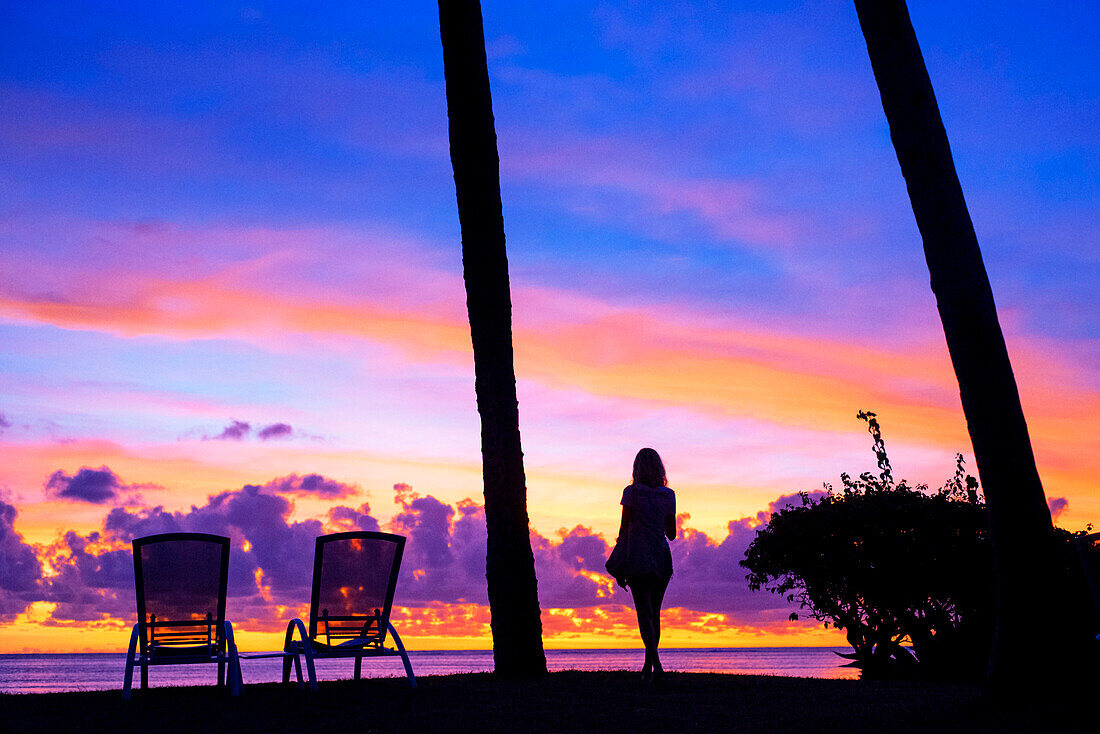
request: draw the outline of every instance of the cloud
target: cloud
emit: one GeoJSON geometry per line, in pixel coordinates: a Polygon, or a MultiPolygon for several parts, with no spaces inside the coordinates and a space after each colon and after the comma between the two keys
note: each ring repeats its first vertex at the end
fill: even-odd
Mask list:
{"type": "Polygon", "coordinates": [[[389,522],[387,530],[408,536],[399,579],[401,604],[416,606],[437,602],[486,604],[485,571],[486,539],[483,507],[470,500],[464,500],[453,506],[442,502],[431,495],[421,496],[406,484],[395,484],[395,501],[403,509],[389,522]]]}
{"type": "MultiPolygon", "coordinates": [[[[753,592],[748,587],[745,570],[739,565],[758,528],[767,523],[775,512],[788,507],[801,505],[802,499],[798,493],[784,495],[769,503],[768,508],[751,517],[728,522],[726,536],[720,540],[711,539],[704,533],[686,527],[687,515],[678,516],[678,540],[671,544],[674,564],[674,578],[666,598],[666,606],[683,608],[695,612],[724,614],[736,624],[763,626],[783,623],[793,608],[780,597],[765,591],[753,592]]],[[[812,500],[826,494],[822,489],[807,494],[812,500]]]]}
{"type": "MultiPolygon", "coordinates": [[[[112,265],[89,264],[84,269],[43,259],[32,246],[5,258],[9,270],[31,274],[0,289],[0,313],[9,318],[128,336],[150,334],[187,338],[228,338],[263,344],[279,335],[302,334],[393,346],[404,361],[420,364],[467,365],[470,335],[461,310],[461,279],[419,253],[401,264],[396,253],[406,245],[388,235],[341,230],[260,230],[161,226],[68,224],[46,225],[15,222],[22,243],[58,236],[74,251],[92,251],[112,265]],[[367,244],[385,249],[385,264],[397,271],[359,297],[335,297],[287,271],[315,245],[338,263],[342,249],[367,244]],[[245,265],[222,278],[187,268],[180,253],[231,240],[242,250],[234,253],[245,265]],[[150,271],[137,257],[154,245],[173,255],[173,272],[150,271]],[[87,288],[92,272],[111,278],[112,293],[87,288]],[[111,250],[133,254],[116,262],[97,249],[112,244],[111,250]],[[265,248],[288,256],[263,258],[265,248]]],[[[698,305],[626,306],[620,299],[587,297],[580,292],[519,283],[514,290],[517,374],[542,387],[585,393],[603,401],[674,407],[720,418],[750,419],[837,433],[851,433],[850,405],[874,405],[893,416],[893,434],[952,450],[966,437],[959,418],[957,387],[942,345],[924,322],[915,323],[899,310],[875,329],[875,338],[788,322],[779,332],[770,324],[739,321],[698,305]]],[[[1093,426],[1100,401],[1088,385],[1089,370],[1077,369],[1071,379],[1057,379],[1065,360],[1050,361],[1051,345],[1032,336],[1016,341],[1014,357],[1024,390],[1041,388],[1045,394],[1028,415],[1035,444],[1080,477],[1097,463],[1086,445],[1089,431],[1069,431],[1067,425],[1093,426]]],[[[861,286],[839,282],[843,304],[868,297],[861,286]]],[[[422,253],[429,247],[408,244],[408,251],[422,253]]],[[[221,436],[232,437],[237,420],[221,436]]]]}
{"type": "Polygon", "coordinates": [[[267,426],[261,429],[257,434],[258,438],[263,441],[275,439],[288,438],[293,434],[293,428],[288,424],[279,422],[267,426]]]}
{"type": "MultiPolygon", "coordinates": [[[[330,507],[324,523],[317,519],[293,521],[294,505],[286,495],[344,497],[359,493],[357,488],[317,474],[291,474],[260,485],[250,484],[210,496],[203,505],[172,513],[159,506],[142,509],[115,507],[105,517],[102,530],[84,535],[69,531],[38,554],[11,531],[14,507],[0,513],[0,544],[6,557],[19,557],[18,589],[3,587],[5,611],[17,614],[32,600],[56,603],[50,623],[65,624],[133,616],[131,539],[163,532],[206,532],[231,537],[229,615],[245,629],[275,631],[308,605],[315,537],[326,532],[385,529],[408,537],[400,573],[396,603],[420,634],[481,635],[487,601],[485,573],[486,535],[484,507],[470,498],[450,504],[403,483],[392,486],[398,512],[384,527],[373,515],[369,505],[330,507]],[[52,567],[54,575],[43,579],[39,559],[52,567]]],[[[709,632],[731,627],[789,629],[790,605],[773,594],[749,591],[740,562],[758,527],[780,508],[802,502],[797,494],[781,496],[754,516],[730,521],[724,538],[712,538],[688,527],[689,515],[678,516],[679,538],[672,544],[675,572],[665,603],[671,617],[696,631],[709,632]]],[[[532,530],[530,536],[547,634],[595,633],[626,634],[631,631],[630,597],[605,574],[603,565],[610,548],[605,537],[581,525],[546,536],[532,530]]]]}
{"type": "MultiPolygon", "coordinates": [[[[204,435],[202,440],[243,441],[253,435],[253,426],[250,422],[233,419],[218,435],[204,435]]],[[[289,423],[277,422],[264,426],[255,432],[255,436],[262,441],[283,439],[292,437],[295,433],[293,428],[289,423]]]]}
{"type": "Polygon", "coordinates": [[[128,485],[123,484],[117,475],[106,466],[102,466],[98,469],[81,468],[74,477],[67,475],[61,470],[55,471],[45,483],[45,489],[60,498],[81,501],[96,504],[104,504],[116,499],[122,490],[127,489],[128,485]]]}
{"type": "Polygon", "coordinates": [[[47,579],[41,600],[56,604],[50,618],[52,622],[87,622],[114,618],[131,619],[135,613],[133,557],[129,547],[105,543],[101,533],[93,532],[86,536],[69,531],[44,551],[44,556],[57,574],[47,579]]]}
{"type": "Polygon", "coordinates": [[[335,499],[343,498],[360,493],[356,485],[347,484],[316,474],[309,474],[302,476],[293,474],[270,481],[262,487],[269,491],[284,494],[310,495],[335,499]]]}
{"type": "Polygon", "coordinates": [[[0,500],[0,620],[7,620],[24,611],[29,603],[37,599],[42,577],[42,565],[33,546],[23,541],[22,535],[15,531],[14,526],[17,511],[15,507],[0,500]]]}
{"type": "Polygon", "coordinates": [[[1050,510],[1053,521],[1057,521],[1059,518],[1068,508],[1069,503],[1067,498],[1061,497],[1053,497],[1048,500],[1048,506],[1050,510]]]}
{"type": "MultiPolygon", "coordinates": [[[[229,593],[232,600],[230,614],[252,629],[272,630],[285,625],[287,618],[295,616],[309,601],[315,538],[328,531],[358,528],[377,530],[379,525],[365,502],[356,510],[344,506],[329,510],[332,527],[327,528],[317,519],[290,520],[295,506],[283,493],[333,498],[345,497],[360,493],[358,488],[318,474],[292,474],[261,485],[251,484],[211,496],[203,506],[193,506],[187,511],[169,512],[161,506],[137,510],[113,508],[104,519],[102,542],[125,550],[133,538],[168,532],[204,532],[231,537],[229,593]]],[[[71,604],[60,612],[71,617],[84,613],[82,607],[71,604]]],[[[63,565],[78,566],[81,556],[71,553],[62,559],[63,565]]],[[[71,597],[79,599],[79,584],[74,581],[69,591],[71,597]]]]}
{"type": "Polygon", "coordinates": [[[3,413],[0,413],[0,434],[6,429],[11,427],[11,424],[3,413]]]}
{"type": "MultiPolygon", "coordinates": [[[[395,484],[394,489],[395,501],[401,508],[385,528],[408,538],[399,578],[398,604],[408,607],[421,607],[439,604],[487,604],[485,571],[486,553],[486,535],[484,506],[468,498],[452,505],[429,495],[421,495],[406,484],[395,484]]],[[[561,530],[553,540],[532,531],[531,537],[541,604],[544,608],[593,606],[606,603],[615,593],[617,602],[626,603],[628,599],[621,590],[613,591],[611,579],[601,576],[608,548],[603,538],[588,528],[580,526],[568,531],[561,530]]],[[[373,529],[374,519],[347,506],[330,509],[330,518],[339,529],[373,529]]]]}
{"type": "Polygon", "coordinates": [[[234,596],[251,596],[263,593],[264,586],[279,598],[300,602],[299,594],[308,589],[312,573],[312,551],[315,538],[324,532],[318,520],[288,521],[294,506],[287,498],[268,493],[262,486],[246,485],[240,489],[228,491],[210,497],[205,505],[191,508],[188,512],[168,512],[159,507],[133,512],[117,507],[108,514],[104,526],[106,535],[113,540],[127,542],[132,538],[166,532],[207,532],[232,538],[230,569],[230,594],[234,596]]]}
{"type": "Polygon", "coordinates": [[[559,530],[556,542],[537,533],[531,533],[532,549],[534,553],[540,603],[545,608],[564,608],[577,609],[611,603],[628,604],[629,595],[604,574],[604,563],[610,549],[603,537],[580,525],[570,530],[559,530]]]}
{"type": "Polygon", "coordinates": [[[251,430],[251,425],[247,422],[237,420],[233,420],[229,425],[227,425],[221,433],[215,436],[205,436],[203,440],[231,440],[240,441],[247,437],[251,430]]]}
{"type": "Polygon", "coordinates": [[[328,513],[332,532],[343,532],[359,530],[377,531],[381,529],[378,522],[370,513],[370,506],[364,502],[358,509],[342,506],[332,508],[328,513]]]}
{"type": "Polygon", "coordinates": [[[676,232],[675,239],[699,235],[698,229],[677,223],[677,216],[685,215],[703,225],[703,229],[711,236],[769,250],[787,247],[807,239],[807,225],[798,216],[779,214],[768,209],[768,197],[760,182],[752,179],[730,179],[683,176],[675,166],[658,160],[649,147],[614,138],[556,139],[547,144],[543,136],[532,135],[521,140],[529,143],[508,151],[502,162],[502,169],[506,175],[539,181],[568,181],[570,187],[589,193],[604,194],[609,190],[624,193],[625,197],[592,195],[591,200],[606,208],[600,215],[640,229],[676,232]]]}

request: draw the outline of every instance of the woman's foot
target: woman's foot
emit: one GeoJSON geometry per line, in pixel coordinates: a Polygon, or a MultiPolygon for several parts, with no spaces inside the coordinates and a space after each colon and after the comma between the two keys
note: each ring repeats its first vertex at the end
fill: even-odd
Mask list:
{"type": "Polygon", "coordinates": [[[655,683],[663,680],[664,672],[663,668],[659,661],[654,664],[649,680],[655,683]]]}
{"type": "Polygon", "coordinates": [[[642,679],[644,682],[648,682],[652,680],[653,674],[653,667],[651,663],[647,660],[643,667],[642,674],[642,679]]]}

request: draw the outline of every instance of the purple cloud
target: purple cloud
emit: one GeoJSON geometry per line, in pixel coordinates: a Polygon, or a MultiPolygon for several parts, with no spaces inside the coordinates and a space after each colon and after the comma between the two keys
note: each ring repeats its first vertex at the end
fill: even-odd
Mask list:
{"type": "Polygon", "coordinates": [[[1048,500],[1048,506],[1052,516],[1052,520],[1056,521],[1067,509],[1069,503],[1067,498],[1061,497],[1053,497],[1048,500]]]}
{"type": "Polygon", "coordinates": [[[96,469],[82,467],[75,476],[70,476],[59,470],[54,472],[45,483],[45,489],[57,497],[97,504],[104,504],[117,498],[122,490],[127,489],[128,485],[123,484],[117,475],[106,466],[96,469]]]}
{"type": "Polygon", "coordinates": [[[290,438],[293,433],[292,427],[288,424],[279,422],[267,426],[261,429],[257,434],[259,439],[265,441],[275,439],[290,438]]]}
{"type": "Polygon", "coordinates": [[[329,512],[329,519],[336,532],[341,532],[358,530],[379,531],[380,527],[378,521],[370,515],[370,505],[364,502],[358,509],[342,506],[332,508],[329,512]]]}
{"type": "Polygon", "coordinates": [[[627,604],[630,594],[617,586],[604,574],[604,563],[611,548],[602,537],[581,525],[567,532],[561,529],[557,543],[537,533],[531,533],[532,549],[534,553],[540,603],[544,608],[582,608],[612,603],[627,604]],[[595,580],[580,571],[603,575],[603,580],[595,580]]]}
{"type": "MultiPolygon", "coordinates": [[[[204,435],[203,440],[242,441],[252,436],[253,428],[251,422],[233,419],[218,435],[204,435]]],[[[256,437],[263,441],[284,439],[292,437],[296,433],[290,424],[277,422],[264,426],[255,432],[256,437]]]]}
{"type": "MultiPolygon", "coordinates": [[[[718,541],[686,526],[687,515],[678,516],[678,539],[671,544],[674,564],[674,575],[666,600],[666,607],[681,607],[695,611],[727,614],[741,624],[768,624],[785,620],[793,608],[780,597],[765,591],[753,592],[748,587],[745,570],[739,565],[758,528],[770,521],[771,515],[784,508],[802,505],[802,496],[796,493],[780,496],[754,517],[729,521],[725,538],[718,541]]],[[[808,498],[815,499],[826,494],[823,489],[807,493],[808,498]]]]}
{"type": "MultiPolygon", "coordinates": [[[[286,623],[273,608],[279,605],[291,608],[281,617],[293,616],[293,609],[308,602],[315,538],[327,531],[319,520],[289,521],[294,506],[281,492],[330,497],[342,497],[358,493],[358,488],[315,474],[301,476],[294,474],[261,485],[250,485],[211,496],[206,504],[186,511],[169,512],[160,506],[136,511],[115,507],[104,520],[104,535],[107,541],[117,543],[157,533],[184,531],[212,533],[231,537],[229,593],[232,600],[230,612],[235,619],[250,620],[253,627],[273,628],[286,623]]],[[[357,528],[376,530],[380,525],[370,514],[370,507],[365,503],[357,510],[345,507],[332,508],[330,515],[337,529],[357,528]]]]}
{"type": "Polygon", "coordinates": [[[168,513],[160,506],[134,513],[118,507],[112,510],[105,522],[105,532],[112,540],[125,541],[157,533],[179,531],[202,532],[228,536],[232,539],[230,567],[230,596],[248,596],[269,593],[288,603],[301,603],[300,594],[311,583],[313,543],[316,537],[324,532],[320,521],[287,522],[294,506],[286,498],[265,492],[262,486],[246,485],[240,489],[228,491],[210,497],[206,505],[192,508],[187,512],[168,513]],[[257,569],[261,570],[263,589],[256,575],[257,569]]]}
{"type": "Polygon", "coordinates": [[[203,440],[230,440],[241,441],[250,433],[251,429],[250,423],[243,421],[233,420],[221,433],[215,436],[205,436],[203,440]]]}
{"type": "MultiPolygon", "coordinates": [[[[84,536],[70,532],[43,552],[58,575],[44,580],[34,549],[12,533],[13,508],[0,513],[0,546],[7,557],[20,557],[19,595],[2,586],[4,610],[20,611],[32,600],[55,601],[54,620],[94,620],[108,616],[132,618],[132,560],[128,546],[131,538],[171,531],[208,532],[232,537],[230,568],[230,615],[254,628],[275,629],[308,600],[315,538],[325,532],[381,528],[369,505],[331,507],[327,526],[316,520],[290,521],[294,506],[284,493],[338,497],[359,490],[320,475],[291,475],[260,485],[248,485],[211,496],[204,505],[172,513],[161,507],[134,510],[116,506],[106,516],[102,532],[84,536]]],[[[453,603],[487,604],[485,577],[486,535],[483,505],[469,499],[452,504],[415,492],[409,485],[397,484],[393,489],[400,510],[384,528],[408,537],[399,579],[397,603],[408,608],[453,603]]],[[[724,539],[713,539],[686,526],[688,515],[678,517],[679,537],[672,544],[675,572],[666,600],[666,607],[726,615],[734,625],[768,625],[783,622],[793,608],[774,594],[749,591],[740,562],[758,527],[780,508],[802,503],[798,494],[779,497],[756,516],[729,522],[724,539]]],[[[630,604],[629,595],[604,574],[603,565],[610,548],[606,539],[588,527],[577,526],[548,538],[532,531],[531,538],[542,608],[578,609],[630,604]]]]}
{"type": "Polygon", "coordinates": [[[43,599],[57,604],[51,615],[53,621],[94,621],[112,617],[130,619],[135,613],[133,560],[131,551],[127,548],[101,551],[97,553],[89,552],[89,546],[104,540],[99,532],[92,532],[86,537],[70,531],[47,550],[51,564],[59,573],[48,580],[43,599]]]}
{"type": "MultiPolygon", "coordinates": [[[[403,508],[389,524],[388,530],[408,536],[408,541],[400,574],[398,591],[401,605],[414,606],[435,603],[487,603],[485,574],[486,534],[484,507],[469,498],[451,506],[430,495],[421,496],[405,484],[394,486],[396,500],[403,508]]],[[[609,579],[601,583],[584,574],[602,573],[608,547],[602,537],[579,525],[571,531],[560,531],[558,543],[536,533],[531,534],[541,606],[545,608],[572,608],[628,601],[621,589],[614,591],[609,579]]]]}
{"type": "Polygon", "coordinates": [[[451,547],[454,512],[454,508],[431,496],[422,497],[412,491],[408,485],[398,484],[393,487],[397,496],[396,501],[402,505],[403,511],[394,517],[390,524],[393,529],[408,536],[410,545],[415,549],[415,557],[421,568],[442,568],[452,563],[454,559],[451,547]]]}
{"type": "Polygon", "coordinates": [[[431,496],[421,496],[405,484],[396,484],[394,488],[396,502],[402,506],[402,511],[391,520],[387,529],[408,538],[399,578],[399,603],[406,606],[419,606],[437,602],[486,604],[485,567],[486,534],[483,508],[471,500],[463,500],[454,507],[431,496]]]}
{"type": "Polygon", "coordinates": [[[17,515],[17,508],[0,500],[0,620],[7,620],[24,611],[28,604],[37,599],[42,577],[42,567],[34,547],[24,542],[22,537],[14,528],[14,521],[17,515]]]}
{"type": "Polygon", "coordinates": [[[344,483],[316,474],[310,474],[302,476],[292,474],[268,482],[263,488],[272,492],[284,494],[310,495],[338,499],[358,494],[359,488],[354,485],[344,483]]]}
{"type": "Polygon", "coordinates": [[[11,424],[4,414],[0,412],[0,434],[6,429],[11,427],[11,424]]]}

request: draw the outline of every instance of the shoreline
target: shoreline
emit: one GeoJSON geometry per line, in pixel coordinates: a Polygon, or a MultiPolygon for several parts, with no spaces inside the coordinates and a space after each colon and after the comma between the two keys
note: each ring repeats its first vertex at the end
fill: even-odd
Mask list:
{"type": "MultiPolygon", "coordinates": [[[[662,651],[662,658],[668,671],[698,673],[730,673],[828,678],[849,678],[858,676],[858,671],[842,666],[849,661],[836,655],[845,648],[668,648],[662,651]]],[[[0,654],[0,692],[22,693],[26,692],[45,693],[117,689],[121,684],[126,654],[117,651],[109,653],[0,654]]],[[[645,652],[639,647],[630,649],[546,650],[548,671],[603,671],[641,669],[645,652]]],[[[492,650],[477,651],[411,651],[410,658],[418,676],[489,672],[495,668],[492,650]]],[[[214,680],[214,669],[199,664],[150,669],[150,683],[156,687],[206,685],[214,680]]],[[[244,681],[248,685],[282,681],[282,663],[279,658],[244,658],[242,662],[244,681]]],[[[353,667],[349,661],[320,660],[316,663],[320,680],[351,679],[353,667]]],[[[373,659],[364,665],[363,673],[371,678],[405,674],[398,658],[373,659]]]]}

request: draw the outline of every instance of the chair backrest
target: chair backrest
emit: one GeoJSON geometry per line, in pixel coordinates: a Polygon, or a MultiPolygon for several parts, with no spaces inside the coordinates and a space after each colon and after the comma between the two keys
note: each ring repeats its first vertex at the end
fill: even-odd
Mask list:
{"type": "Polygon", "coordinates": [[[223,634],[227,589],[230,538],[200,533],[167,533],[133,540],[136,592],[141,648],[143,652],[153,648],[211,645],[224,648],[223,634]]]}
{"type": "Polygon", "coordinates": [[[356,531],[320,536],[316,541],[309,627],[309,637],[326,645],[336,645],[353,639],[367,645],[381,646],[384,642],[406,538],[399,535],[370,531],[356,531]]]}

